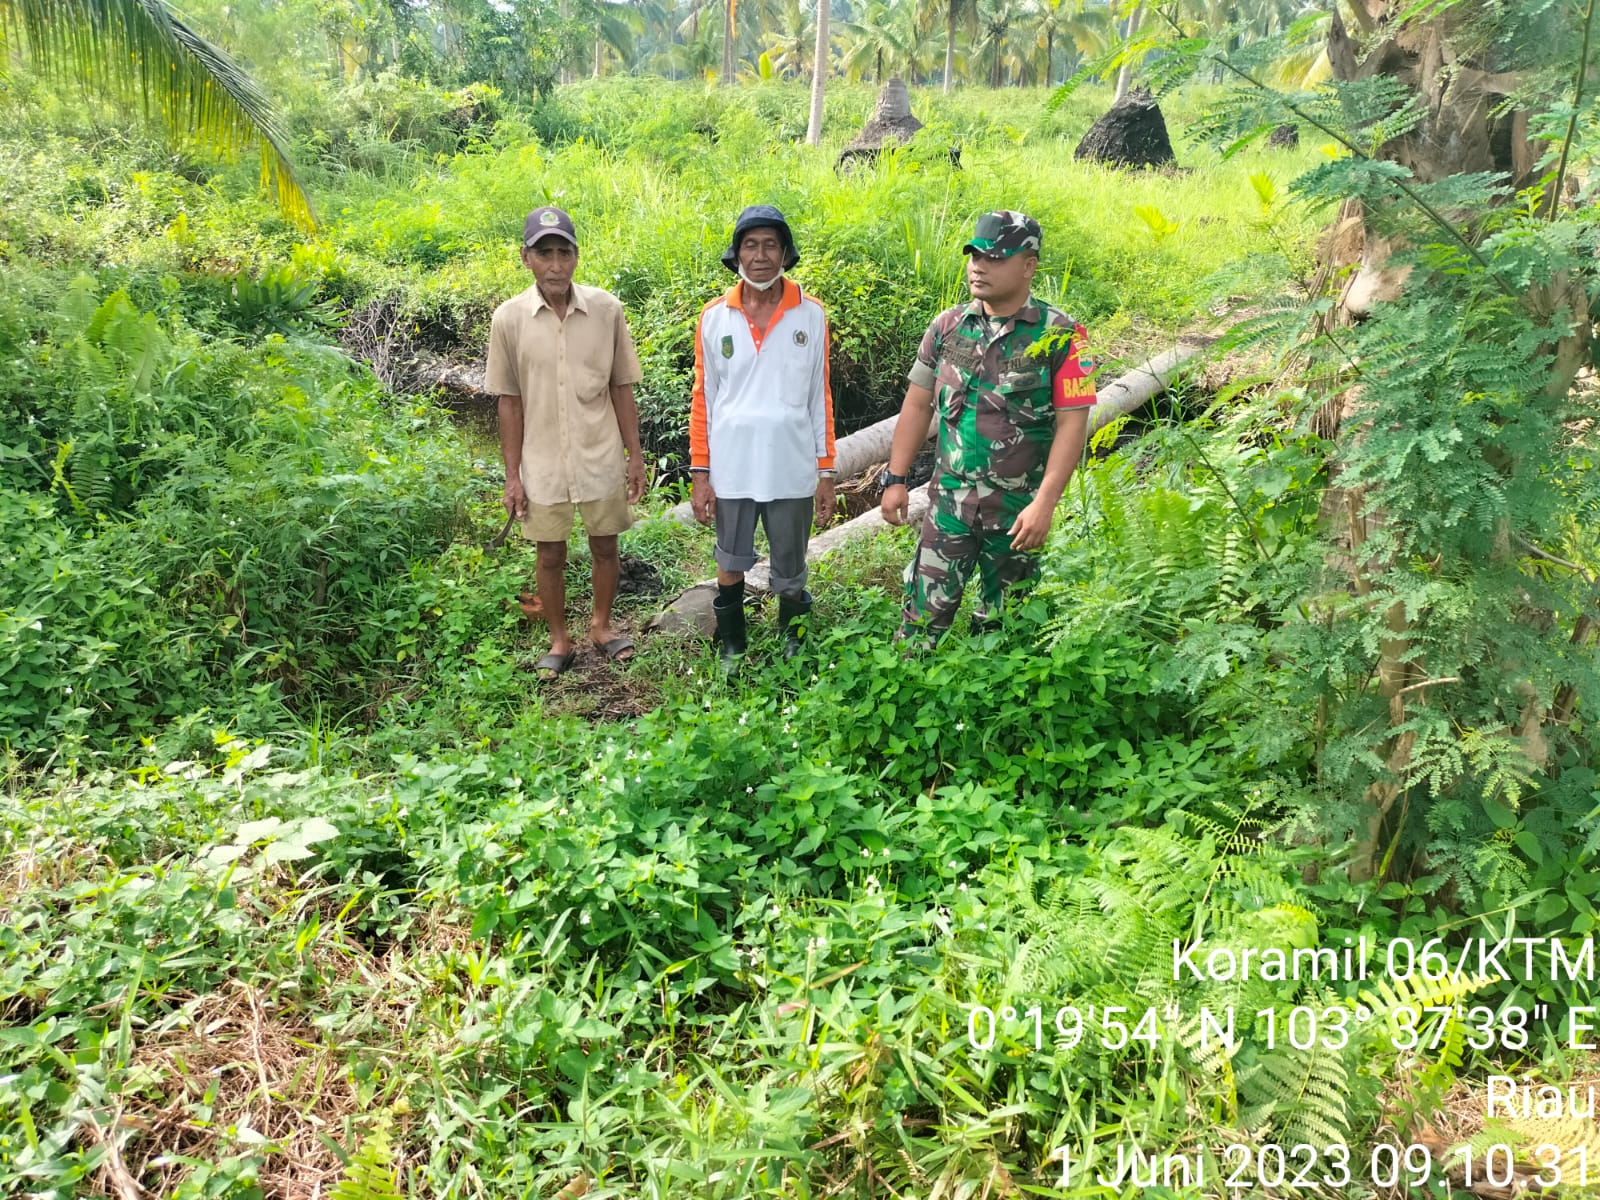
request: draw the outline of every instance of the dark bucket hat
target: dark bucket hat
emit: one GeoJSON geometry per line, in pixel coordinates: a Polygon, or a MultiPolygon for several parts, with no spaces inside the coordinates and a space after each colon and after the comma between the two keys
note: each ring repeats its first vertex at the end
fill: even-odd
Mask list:
{"type": "Polygon", "coordinates": [[[756,228],[775,228],[779,233],[785,249],[784,270],[791,269],[799,262],[799,254],[791,230],[780,210],[770,205],[760,204],[746,207],[740,214],[735,224],[730,247],[722,256],[722,262],[730,271],[737,273],[739,269],[737,258],[738,247],[744,235],[756,228]]]}
{"type": "Polygon", "coordinates": [[[961,248],[964,255],[976,253],[1008,257],[1024,251],[1040,252],[1042,236],[1038,222],[1023,213],[1011,210],[988,212],[977,219],[972,239],[961,248]]]}

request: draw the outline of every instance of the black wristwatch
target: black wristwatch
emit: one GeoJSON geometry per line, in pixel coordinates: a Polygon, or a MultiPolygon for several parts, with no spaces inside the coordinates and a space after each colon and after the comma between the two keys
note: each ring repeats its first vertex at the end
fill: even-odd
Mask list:
{"type": "Polygon", "coordinates": [[[878,483],[881,491],[891,486],[907,484],[908,476],[893,473],[887,469],[880,473],[878,483]]]}

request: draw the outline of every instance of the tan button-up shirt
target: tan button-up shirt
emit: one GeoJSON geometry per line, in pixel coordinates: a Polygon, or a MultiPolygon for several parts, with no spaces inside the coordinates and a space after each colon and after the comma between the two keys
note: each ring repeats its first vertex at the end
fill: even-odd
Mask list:
{"type": "Polygon", "coordinates": [[[523,413],[522,483],[530,502],[543,505],[600,500],[616,495],[625,485],[625,453],[610,394],[612,385],[637,384],[643,376],[620,301],[602,289],[572,284],[573,295],[565,319],[558,319],[535,285],[500,305],[492,316],[485,387],[491,394],[520,396],[523,413]]]}

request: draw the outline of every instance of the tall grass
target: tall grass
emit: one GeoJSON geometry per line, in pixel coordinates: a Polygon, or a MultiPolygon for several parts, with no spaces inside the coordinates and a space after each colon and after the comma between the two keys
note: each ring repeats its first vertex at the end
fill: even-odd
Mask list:
{"type": "Polygon", "coordinates": [[[784,83],[729,90],[659,80],[625,79],[584,85],[532,109],[496,102],[480,125],[431,138],[415,95],[403,139],[377,157],[318,132],[344,106],[358,116],[368,98],[290,117],[324,167],[310,176],[326,226],[320,242],[299,245],[240,170],[155,163],[152,147],[134,137],[111,147],[47,136],[42,157],[18,146],[0,150],[21,194],[3,236],[21,252],[61,260],[108,260],[135,272],[258,271],[287,260],[350,306],[394,294],[441,351],[480,354],[492,307],[531,282],[514,251],[523,213],[550,202],[572,211],[583,243],[579,278],[621,294],[645,352],[647,416],[664,452],[678,450],[689,385],[693,320],[704,301],[731,281],[718,261],[739,208],[752,202],[776,203],[788,214],[802,247],[798,280],[828,305],[836,336],[834,386],[846,427],[891,412],[903,387],[903,373],[928,318],[964,295],[960,245],[977,214],[996,207],[1022,208],[1040,219],[1046,233],[1038,291],[1089,325],[1108,366],[1145,353],[1180,329],[1204,322],[1218,295],[1276,288],[1297,271],[1316,218],[1300,209],[1264,215],[1251,176],[1266,176],[1279,192],[1318,152],[1255,146],[1226,161],[1182,140],[1183,124],[1209,101],[1202,89],[1168,105],[1182,166],[1169,174],[1125,172],[1075,162],[1071,149],[1108,97],[1088,89],[1054,112],[1031,91],[915,92],[912,105],[927,125],[910,147],[841,174],[834,159],[871,109],[873,88],[841,86],[831,95],[823,147],[803,146],[804,88],[784,83]],[[456,154],[421,149],[449,143],[467,147],[456,154]]]}

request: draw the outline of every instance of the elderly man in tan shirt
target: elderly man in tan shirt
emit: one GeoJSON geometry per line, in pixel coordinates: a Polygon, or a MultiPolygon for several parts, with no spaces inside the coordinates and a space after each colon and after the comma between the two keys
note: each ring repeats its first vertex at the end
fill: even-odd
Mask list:
{"type": "Polygon", "coordinates": [[[566,622],[564,575],[575,510],[582,518],[592,557],[593,611],[589,631],[591,643],[615,663],[633,655],[633,642],[612,627],[612,610],[619,583],[618,535],[631,525],[629,506],[641,498],[645,483],[634,386],[641,378],[641,369],[619,300],[606,291],[572,283],[578,250],[573,222],[565,212],[550,206],[532,211],[525,220],[521,254],[536,283],[497,308],[492,318],[485,389],[499,396],[499,433],[506,474],[504,505],[537,547],[537,589],[552,638],[550,651],[535,664],[541,678],[553,679],[569,667],[576,653],[566,622]]]}

